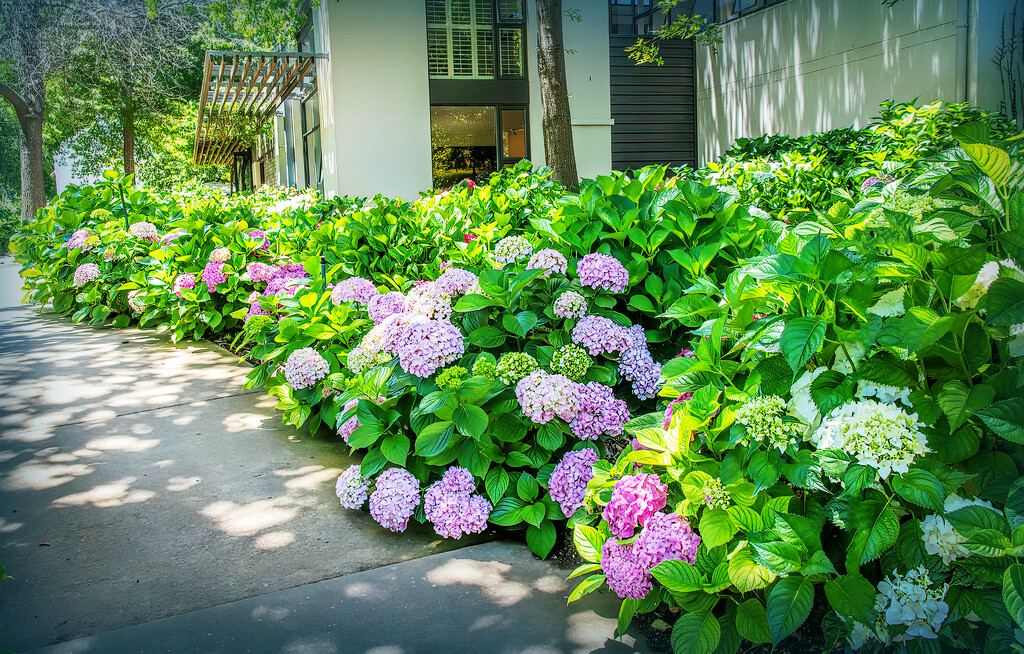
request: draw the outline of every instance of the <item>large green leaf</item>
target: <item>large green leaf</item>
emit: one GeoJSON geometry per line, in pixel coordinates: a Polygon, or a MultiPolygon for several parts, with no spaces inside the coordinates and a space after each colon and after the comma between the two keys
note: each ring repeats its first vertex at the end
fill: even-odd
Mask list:
{"type": "Polygon", "coordinates": [[[941,481],[931,473],[922,469],[915,468],[892,478],[892,484],[893,490],[902,497],[914,503],[939,513],[943,512],[944,500],[944,491],[941,481]]]}
{"type": "Polygon", "coordinates": [[[809,614],[813,603],[814,591],[813,584],[809,577],[792,576],[779,580],[769,593],[767,604],[767,618],[771,630],[773,642],[777,644],[783,639],[791,634],[805,622],[809,614]]]}
{"type": "Polygon", "coordinates": [[[986,325],[1006,326],[1024,323],[1024,282],[1008,278],[1000,278],[991,284],[985,296],[986,316],[986,325]]]}
{"type": "Polygon", "coordinates": [[[995,395],[995,389],[989,385],[981,384],[969,387],[961,381],[957,380],[945,382],[937,400],[939,406],[949,419],[951,430],[955,430],[975,413],[989,406],[995,395]]]}
{"type": "Polygon", "coordinates": [[[710,611],[690,612],[680,617],[676,622],[672,630],[671,641],[674,654],[712,654],[717,646],[721,636],[721,629],[718,621],[710,611]]]}
{"type": "Polygon", "coordinates": [[[905,340],[908,350],[911,354],[919,351],[931,345],[948,332],[954,322],[951,315],[940,316],[933,310],[927,307],[912,307],[907,313],[902,322],[905,340]]]}
{"type": "Polygon", "coordinates": [[[776,579],[776,575],[769,569],[756,563],[752,553],[748,548],[744,547],[733,554],[729,561],[728,569],[729,579],[740,592],[746,592],[765,587],[776,579]]]}
{"type": "Polygon", "coordinates": [[[874,609],[875,601],[875,588],[869,581],[858,573],[834,578],[826,582],[825,587],[826,596],[833,609],[842,616],[865,624],[873,625],[877,615],[874,609]]]}
{"type": "Polygon", "coordinates": [[[766,611],[761,601],[755,598],[750,598],[737,605],[736,620],[736,628],[740,635],[747,640],[759,644],[771,642],[772,636],[768,623],[766,611]]]}
{"type": "Polygon", "coordinates": [[[486,412],[480,407],[473,405],[459,405],[452,414],[452,419],[459,432],[477,439],[481,437],[488,426],[488,418],[486,412]]]}
{"type": "Polygon", "coordinates": [[[798,373],[818,350],[823,342],[827,326],[825,321],[818,317],[801,317],[787,320],[781,338],[782,351],[794,373],[798,373]]]}
{"type": "Polygon", "coordinates": [[[992,431],[1006,439],[1017,443],[1024,444],[1024,398],[1015,398],[996,403],[976,414],[992,431]]]}
{"type": "Polygon", "coordinates": [[[682,593],[702,590],[704,583],[704,577],[692,564],[676,559],[669,559],[660,563],[651,569],[651,573],[657,581],[670,591],[674,593],[682,593]]]}
{"type": "MultiPolygon", "coordinates": [[[[864,564],[874,560],[895,544],[899,533],[899,521],[890,503],[875,499],[858,502],[853,509],[854,524],[854,535],[851,549],[856,548],[861,551],[860,564],[864,564]]],[[[849,568],[846,572],[855,572],[849,568]]]]}
{"type": "Polygon", "coordinates": [[[546,558],[555,544],[557,534],[553,523],[549,520],[544,520],[539,527],[532,525],[528,526],[526,532],[526,541],[531,551],[542,558],[546,558]]]}
{"type": "Polygon", "coordinates": [[[577,551],[584,560],[593,563],[600,563],[602,556],[602,547],[605,540],[598,531],[592,527],[582,524],[576,524],[573,528],[573,540],[577,551]]]}
{"type": "Polygon", "coordinates": [[[1006,608],[1019,627],[1024,628],[1024,564],[1015,564],[1007,568],[1003,575],[1002,594],[1006,608]]]}
{"type": "Polygon", "coordinates": [[[991,178],[996,185],[1001,187],[1006,185],[1010,178],[1012,170],[1012,163],[1008,153],[997,147],[982,143],[970,143],[962,142],[961,146],[964,151],[971,159],[985,174],[991,178]]]}
{"type": "Polygon", "coordinates": [[[423,428],[416,437],[415,448],[416,454],[426,457],[434,456],[444,451],[450,443],[454,431],[454,427],[450,421],[439,421],[430,424],[423,428]]]}
{"type": "Polygon", "coordinates": [[[737,527],[733,524],[727,511],[723,509],[706,510],[700,519],[699,531],[706,547],[711,548],[728,543],[736,533],[737,527]]]}

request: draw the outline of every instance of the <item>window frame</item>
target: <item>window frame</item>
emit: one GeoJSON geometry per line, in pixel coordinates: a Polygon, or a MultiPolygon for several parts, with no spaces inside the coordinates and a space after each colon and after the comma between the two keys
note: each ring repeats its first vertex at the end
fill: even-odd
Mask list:
{"type": "MultiPolygon", "coordinates": [[[[490,25],[491,33],[491,66],[492,74],[488,76],[481,76],[476,73],[479,67],[477,39],[480,24],[475,22],[477,4],[475,0],[469,0],[471,14],[472,50],[474,74],[470,76],[456,76],[454,72],[454,58],[452,48],[453,40],[451,14],[451,0],[443,0],[445,11],[445,22],[443,26],[445,33],[448,74],[443,76],[431,74],[429,70],[429,49],[428,53],[428,79],[434,80],[470,81],[505,80],[527,80],[527,0],[519,0],[522,11],[520,18],[501,19],[501,0],[489,0],[492,8],[490,25]],[[500,36],[502,29],[515,29],[519,30],[522,46],[519,53],[519,68],[522,74],[516,75],[502,74],[500,36]]],[[[441,23],[433,22],[425,15],[427,35],[431,29],[441,29],[441,23]]],[[[425,5],[430,0],[424,0],[425,5]]]]}
{"type": "MultiPolygon", "coordinates": [[[[323,145],[320,141],[320,161],[317,167],[318,173],[316,181],[310,178],[310,156],[309,137],[315,133],[318,139],[321,122],[318,88],[314,71],[312,89],[298,102],[300,115],[300,126],[303,156],[304,181],[306,187],[314,187],[322,191],[323,183],[323,145]],[[306,106],[315,95],[317,124],[311,127],[307,126],[307,115],[306,106]]],[[[296,34],[296,50],[303,53],[303,43],[306,37],[312,30],[312,18],[311,15],[296,34]]],[[[312,47],[315,52],[315,32],[312,47]]]]}
{"type": "MultiPolygon", "coordinates": [[[[531,155],[530,138],[529,105],[520,103],[482,103],[444,104],[431,104],[430,107],[488,107],[494,111],[495,141],[495,158],[496,170],[500,171],[523,160],[529,160],[531,155]],[[503,156],[503,124],[502,114],[503,110],[523,110],[524,122],[524,156],[512,158],[503,156]]],[[[434,144],[432,139],[431,146],[431,157],[433,157],[434,144]]],[[[432,184],[434,183],[432,170],[432,184]]]]}
{"type": "Polygon", "coordinates": [[[720,15],[719,0],[713,0],[713,10],[714,22],[721,24],[725,24],[771,8],[787,2],[787,0],[755,0],[755,6],[741,10],[741,11],[725,19],[720,19],[720,15]]]}

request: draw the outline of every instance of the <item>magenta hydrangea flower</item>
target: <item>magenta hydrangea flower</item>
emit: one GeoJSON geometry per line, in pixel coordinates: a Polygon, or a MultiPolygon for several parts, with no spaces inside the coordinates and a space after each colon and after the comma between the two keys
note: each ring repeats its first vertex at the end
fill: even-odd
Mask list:
{"type": "Polygon", "coordinates": [[[131,235],[137,239],[149,241],[153,242],[159,240],[159,236],[156,228],[152,223],[146,222],[137,222],[130,225],[128,230],[131,235]]]}
{"type": "Polygon", "coordinates": [[[262,240],[261,248],[264,252],[269,251],[270,247],[270,241],[265,232],[261,230],[253,230],[248,233],[248,238],[252,240],[262,240]]]}
{"type": "Polygon", "coordinates": [[[362,476],[360,465],[356,464],[349,467],[339,476],[336,485],[336,493],[342,507],[355,510],[360,509],[366,501],[371,480],[362,476]]]}
{"type": "Polygon", "coordinates": [[[566,257],[559,252],[553,249],[547,248],[539,251],[533,254],[527,264],[527,269],[545,269],[544,277],[548,277],[553,272],[561,274],[565,274],[567,270],[568,264],[566,257]]]}
{"type": "Polygon", "coordinates": [[[523,414],[536,424],[545,424],[556,416],[566,421],[572,421],[579,410],[578,385],[563,374],[550,374],[542,370],[537,370],[522,378],[516,385],[515,392],[523,414]]]}
{"type": "Polygon", "coordinates": [[[410,324],[396,339],[395,353],[399,358],[400,365],[406,372],[422,378],[429,377],[438,369],[458,360],[465,352],[462,334],[457,327],[446,321],[440,320],[429,320],[425,322],[410,324]]]}
{"type": "Polygon", "coordinates": [[[223,262],[208,262],[205,266],[200,278],[206,283],[209,293],[215,292],[215,286],[228,280],[228,276],[222,272],[225,265],[223,262]]]}
{"type": "Polygon", "coordinates": [[[466,469],[461,467],[450,467],[444,474],[442,479],[432,484],[424,493],[424,512],[426,517],[433,525],[437,534],[448,538],[459,539],[463,534],[479,533],[485,530],[491,509],[490,503],[480,495],[474,495],[475,485],[472,474],[466,469]]]}
{"type": "Polygon", "coordinates": [[[694,564],[696,555],[701,542],[700,536],[693,532],[687,520],[674,513],[666,513],[658,512],[649,517],[633,545],[634,553],[639,563],[648,571],[663,561],[672,559],[694,564]]]}
{"type": "Polygon", "coordinates": [[[384,527],[394,532],[402,532],[407,528],[408,522],[420,500],[419,484],[413,474],[402,468],[389,468],[379,475],[376,481],[375,489],[369,498],[369,502],[371,517],[384,527]]]}
{"type": "Polygon", "coordinates": [[[246,265],[246,271],[251,281],[256,283],[263,282],[270,282],[274,277],[275,269],[273,266],[260,262],[253,262],[246,265]]]}
{"type": "Polygon", "coordinates": [[[83,263],[77,267],[73,274],[73,285],[77,287],[81,286],[98,278],[100,274],[100,270],[97,264],[93,263],[83,263]]]}
{"type": "Polygon", "coordinates": [[[75,230],[67,243],[68,249],[82,248],[91,234],[88,229],[82,229],[75,230]]]}
{"type": "Polygon", "coordinates": [[[294,389],[299,390],[310,387],[326,376],[329,370],[329,366],[326,360],[312,348],[306,347],[293,351],[289,356],[284,365],[284,374],[287,381],[294,389]]]}
{"type": "Polygon", "coordinates": [[[627,346],[627,340],[625,330],[608,318],[602,316],[590,315],[582,318],[573,328],[571,335],[572,342],[586,348],[590,355],[594,355],[624,350],[627,346]]]}
{"type": "Polygon", "coordinates": [[[271,312],[266,310],[260,305],[259,298],[262,297],[259,293],[254,291],[248,299],[249,307],[245,320],[247,321],[252,317],[262,315],[271,315],[271,312]]]}
{"type": "Polygon", "coordinates": [[[379,294],[378,290],[371,280],[356,276],[341,281],[336,284],[331,295],[331,300],[334,305],[352,302],[365,306],[371,299],[379,294]]]}
{"type": "Polygon", "coordinates": [[[602,435],[617,435],[623,433],[623,426],[629,419],[629,413],[626,402],[616,399],[611,388],[597,382],[591,382],[585,385],[577,384],[578,411],[570,423],[572,433],[582,439],[596,439],[602,435]]]}
{"type": "Polygon", "coordinates": [[[408,311],[408,304],[405,295],[396,291],[383,294],[379,294],[371,298],[367,304],[367,310],[370,318],[375,324],[379,324],[392,315],[408,311]]]}
{"type": "Polygon", "coordinates": [[[611,534],[620,538],[628,538],[632,536],[637,525],[643,525],[649,517],[664,507],[667,501],[667,488],[655,474],[638,474],[623,477],[616,482],[610,499],[603,512],[602,517],[608,523],[611,534]]]}
{"type": "Polygon", "coordinates": [[[618,544],[615,538],[608,538],[602,547],[602,557],[601,562],[602,570],[606,576],[606,581],[610,589],[623,599],[643,599],[653,589],[653,583],[651,577],[637,558],[631,544],[618,544]]]}
{"type": "Polygon", "coordinates": [[[571,517],[583,505],[587,484],[593,477],[592,467],[599,457],[595,451],[589,448],[567,452],[553,470],[548,481],[550,495],[553,500],[558,502],[565,517],[571,517]]]}
{"type": "Polygon", "coordinates": [[[553,305],[553,311],[556,316],[566,319],[580,319],[587,315],[587,302],[584,296],[574,291],[566,291],[559,296],[555,301],[553,305]]]}
{"type": "Polygon", "coordinates": [[[431,319],[440,320],[447,320],[452,314],[451,295],[437,282],[426,281],[417,284],[409,293],[407,299],[410,311],[424,315],[431,319]]]}
{"type": "Polygon", "coordinates": [[[442,293],[451,296],[465,293],[478,283],[478,276],[471,272],[460,268],[451,267],[447,267],[435,282],[437,289],[442,293]]]}
{"type": "Polygon", "coordinates": [[[590,288],[607,290],[613,292],[623,292],[629,284],[629,274],[625,267],[615,258],[605,254],[593,253],[585,256],[578,262],[577,269],[581,284],[590,288]]]}
{"type": "MultiPolygon", "coordinates": [[[[342,423],[338,428],[338,433],[347,445],[351,436],[361,425],[357,415],[354,414],[342,423]]],[[[357,408],[359,400],[357,398],[349,401],[344,405],[342,412],[344,414],[353,411],[357,408]]]]}
{"type": "Polygon", "coordinates": [[[182,290],[190,290],[194,288],[196,284],[196,279],[194,273],[181,273],[175,279],[172,288],[175,295],[182,298],[182,290]]]}
{"type": "Polygon", "coordinates": [[[213,249],[208,260],[215,263],[222,262],[220,263],[227,262],[230,258],[230,252],[228,248],[224,247],[220,247],[213,249]]]}
{"type": "Polygon", "coordinates": [[[667,406],[664,414],[663,429],[669,429],[672,417],[677,406],[683,402],[692,399],[693,393],[691,392],[685,392],[673,399],[667,406]]]}

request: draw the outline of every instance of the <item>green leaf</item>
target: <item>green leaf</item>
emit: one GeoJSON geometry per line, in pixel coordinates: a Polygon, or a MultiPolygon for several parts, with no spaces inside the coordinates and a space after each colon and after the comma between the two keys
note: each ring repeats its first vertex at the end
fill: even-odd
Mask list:
{"type": "Polygon", "coordinates": [[[996,403],[976,414],[992,431],[1002,437],[1019,444],[1024,444],[1024,398],[1015,398],[996,403]]]}
{"type": "Polygon", "coordinates": [[[511,480],[510,476],[502,466],[497,466],[488,471],[484,481],[486,493],[493,504],[497,502],[505,493],[511,480]]]}
{"type": "Polygon", "coordinates": [[[942,513],[944,504],[944,491],[941,481],[931,473],[919,468],[915,468],[892,478],[892,486],[894,491],[902,497],[920,506],[931,509],[938,513],[942,513]]]}
{"type": "Polygon", "coordinates": [[[1010,490],[1005,504],[1004,511],[1009,524],[1012,529],[1016,530],[1024,526],[1024,477],[1017,480],[1013,485],[1010,490]]]}
{"type": "Polygon", "coordinates": [[[951,430],[955,430],[975,413],[989,406],[995,395],[995,389],[989,385],[981,384],[969,387],[961,381],[953,380],[945,383],[937,400],[939,406],[949,419],[951,430]]]}
{"type": "Polygon", "coordinates": [[[1015,564],[1007,568],[1003,575],[1002,592],[1005,605],[1012,618],[1020,627],[1024,629],[1024,564],[1015,564]]]}
{"type": "Polygon", "coordinates": [[[822,414],[827,416],[832,410],[850,401],[853,396],[853,380],[842,373],[832,370],[825,370],[812,381],[810,390],[812,399],[822,414]]]}
{"type": "Polygon", "coordinates": [[[953,323],[953,315],[940,316],[932,309],[925,307],[914,307],[909,309],[902,322],[904,337],[909,353],[913,354],[931,345],[948,332],[953,323]]]}
{"type": "Polygon", "coordinates": [[[1001,325],[1006,326],[1024,323],[1024,282],[1009,278],[1001,278],[993,282],[986,293],[985,298],[987,312],[986,325],[1001,325]]]}
{"type": "Polygon", "coordinates": [[[986,175],[999,187],[1005,186],[1009,180],[1012,170],[1011,160],[1007,152],[995,146],[982,143],[973,143],[961,142],[961,148],[982,171],[986,175]]]}
{"type": "Polygon", "coordinates": [[[600,563],[602,556],[602,547],[605,540],[596,529],[583,524],[578,523],[573,526],[573,541],[580,556],[586,561],[593,563],[600,563]]]}
{"type": "Polygon", "coordinates": [[[761,601],[755,598],[750,598],[738,605],[735,620],[736,628],[742,637],[756,644],[772,642],[772,636],[768,622],[766,611],[761,601]]]}
{"type": "Polygon", "coordinates": [[[1008,524],[1001,513],[983,506],[969,505],[946,514],[946,518],[961,535],[969,538],[979,531],[986,530],[993,530],[1008,536],[1011,531],[1008,524]]]}
{"type": "Polygon", "coordinates": [[[546,508],[540,501],[523,507],[521,510],[521,515],[523,520],[533,526],[539,526],[544,521],[546,514],[546,508]]]}
{"type": "Polygon", "coordinates": [[[877,616],[874,609],[876,592],[874,587],[869,581],[858,573],[834,578],[826,582],[824,589],[827,599],[834,610],[843,617],[869,625],[873,625],[877,616]]]}
{"type": "Polygon", "coordinates": [[[724,509],[704,510],[700,521],[699,532],[706,547],[711,548],[728,543],[737,531],[737,527],[733,524],[728,512],[724,509]]]}
{"type": "Polygon", "coordinates": [[[756,563],[750,550],[745,547],[732,555],[729,561],[728,573],[733,585],[741,592],[747,592],[765,587],[776,579],[776,575],[772,571],[756,563]]]}
{"type": "Polygon", "coordinates": [[[537,498],[539,494],[539,486],[536,480],[530,473],[525,472],[521,474],[517,483],[517,494],[525,503],[533,503],[537,498]]]}
{"type": "Polygon", "coordinates": [[[446,449],[450,443],[454,428],[453,424],[449,421],[440,421],[429,424],[416,435],[415,452],[418,456],[430,457],[438,455],[446,449]]]}
{"type": "Polygon", "coordinates": [[[499,347],[505,342],[507,335],[498,328],[490,325],[477,328],[468,334],[467,338],[470,343],[481,348],[487,349],[491,349],[499,347]]]}
{"type": "Polygon", "coordinates": [[[918,382],[918,372],[913,362],[900,360],[891,353],[883,351],[862,362],[857,371],[858,377],[878,383],[905,388],[915,386],[918,382]]]}
{"type": "Polygon", "coordinates": [[[601,574],[597,575],[592,575],[578,584],[568,596],[567,604],[577,600],[600,587],[605,581],[605,575],[601,574]]]}
{"type": "MultiPolygon", "coordinates": [[[[894,545],[899,533],[899,521],[890,503],[873,499],[857,503],[853,508],[854,522],[857,527],[851,549],[859,548],[862,553],[860,561],[861,565],[877,559],[883,553],[894,545]]],[[[854,572],[848,568],[847,572],[854,572]]]]}
{"type": "Polygon", "coordinates": [[[556,531],[553,523],[549,520],[545,519],[539,527],[532,525],[528,526],[526,532],[526,541],[531,551],[541,558],[546,558],[555,544],[556,536],[556,531]]]}
{"type": "Polygon", "coordinates": [[[760,492],[774,486],[781,476],[781,471],[775,463],[781,462],[777,454],[772,449],[769,453],[763,450],[758,450],[751,456],[748,468],[749,474],[755,483],[755,495],[760,492]]]}
{"type": "Polygon", "coordinates": [[[499,303],[492,299],[483,295],[475,294],[470,294],[464,296],[457,301],[453,309],[458,312],[466,312],[488,307],[499,306],[499,303]]]}
{"type": "Polygon", "coordinates": [[[767,616],[772,635],[773,642],[777,644],[783,639],[791,634],[804,623],[810,612],[813,603],[814,591],[813,584],[808,577],[793,576],[782,579],[776,583],[769,593],[767,604],[767,616]]]}
{"type": "Polygon", "coordinates": [[[750,543],[755,552],[755,560],[760,564],[778,574],[788,574],[800,570],[800,551],[795,545],[781,541],[775,541],[767,543],[750,543]]]}
{"type": "Polygon", "coordinates": [[[699,591],[703,589],[704,583],[704,577],[692,564],[676,559],[669,559],[658,564],[650,571],[656,580],[672,593],[681,593],[699,591]]]}
{"type": "Polygon", "coordinates": [[[381,444],[381,452],[388,460],[400,466],[404,466],[410,449],[410,440],[405,434],[392,434],[384,439],[381,444]]]}
{"type": "Polygon", "coordinates": [[[522,510],[526,504],[519,499],[514,497],[504,497],[495,504],[489,518],[490,522],[500,526],[510,526],[518,524],[522,521],[522,510]]]}
{"type": "Polygon", "coordinates": [[[452,415],[452,420],[460,433],[476,439],[480,438],[486,430],[488,423],[488,418],[486,412],[480,407],[473,405],[459,405],[454,411],[452,415]]]}
{"type": "Polygon", "coordinates": [[[672,630],[671,641],[674,654],[712,654],[717,646],[721,636],[721,628],[718,621],[709,610],[690,612],[680,617],[676,622],[672,630]]]}
{"type": "Polygon", "coordinates": [[[805,365],[821,346],[826,332],[827,325],[822,318],[814,317],[801,317],[787,320],[781,338],[782,351],[794,373],[799,373],[805,365]]]}

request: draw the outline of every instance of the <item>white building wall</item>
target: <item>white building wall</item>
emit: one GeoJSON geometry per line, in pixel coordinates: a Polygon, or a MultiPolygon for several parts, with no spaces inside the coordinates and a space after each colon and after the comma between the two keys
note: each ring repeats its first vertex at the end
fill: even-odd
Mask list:
{"type": "MultiPolygon", "coordinates": [[[[1010,4],[1013,0],[904,0],[888,8],[876,0],[790,0],[722,25],[723,42],[716,57],[705,47],[697,46],[698,95],[697,99],[699,163],[716,157],[737,138],[769,133],[802,134],[844,126],[865,124],[877,113],[877,105],[886,98],[959,101],[979,82],[978,99],[992,106],[991,78],[980,76],[976,84],[968,81],[967,16],[970,7],[980,4],[982,16],[1010,4]]],[[[990,32],[996,20],[981,20],[978,39],[989,52],[998,35],[990,32]]],[[[992,57],[981,51],[978,70],[992,57]]]]}

